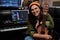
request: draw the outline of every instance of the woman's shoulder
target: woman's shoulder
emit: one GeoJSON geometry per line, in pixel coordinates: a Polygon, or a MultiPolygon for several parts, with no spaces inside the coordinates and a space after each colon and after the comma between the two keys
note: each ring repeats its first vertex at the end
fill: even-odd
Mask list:
{"type": "Polygon", "coordinates": [[[48,12],[46,15],[50,15],[48,12]]]}
{"type": "Polygon", "coordinates": [[[48,17],[53,17],[48,13],[45,15],[48,17]]]}

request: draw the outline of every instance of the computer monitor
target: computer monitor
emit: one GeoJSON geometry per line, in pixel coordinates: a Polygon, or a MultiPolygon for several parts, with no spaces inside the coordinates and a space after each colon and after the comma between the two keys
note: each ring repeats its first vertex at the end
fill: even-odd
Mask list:
{"type": "Polygon", "coordinates": [[[19,28],[21,29],[24,28],[22,29],[26,28],[26,26],[28,22],[28,12],[29,14],[28,10],[0,10],[0,31],[4,31],[15,30],[14,28],[20,29],[19,28]],[[20,28],[20,27],[21,27],[22,28],[20,28]],[[6,29],[8,30],[5,30],[6,29]]]}
{"type": "Polygon", "coordinates": [[[28,15],[29,11],[27,10],[11,10],[12,16],[12,22],[14,23],[18,23],[22,24],[27,23],[28,19],[28,15]]]}
{"type": "Polygon", "coordinates": [[[22,0],[0,0],[0,7],[22,7],[22,0]]]}

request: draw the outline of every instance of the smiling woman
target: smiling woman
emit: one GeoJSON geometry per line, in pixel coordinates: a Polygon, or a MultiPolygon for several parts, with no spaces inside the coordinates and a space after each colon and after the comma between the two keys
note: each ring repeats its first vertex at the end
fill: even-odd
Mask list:
{"type": "Polygon", "coordinates": [[[38,16],[40,12],[39,6],[38,8],[36,5],[33,5],[31,8],[31,13],[32,11],[33,15],[38,16]]]}
{"type": "Polygon", "coordinates": [[[50,14],[48,14],[48,12],[43,12],[43,8],[42,9],[40,3],[37,1],[33,2],[29,5],[29,12],[31,13],[29,14],[29,23],[28,23],[28,29],[27,29],[28,33],[30,36],[25,37],[25,40],[30,40],[31,39],[31,40],[34,40],[36,38],[37,39],[38,38],[38,39],[44,39],[44,40],[47,39],[48,40],[48,39],[52,39],[52,35],[50,35],[48,34],[48,28],[50,28],[53,29],[54,26],[54,23],[52,17],[50,16],[50,14]],[[44,19],[45,21],[43,21],[44,19]],[[49,23],[47,24],[47,23],[49,23]],[[43,27],[43,26],[45,26],[43,27]],[[39,32],[39,31],[41,31],[39,32]],[[44,17],[45,17],[45,18],[44,17]],[[46,19],[46,20],[45,19],[46,19]],[[45,30],[45,31],[44,31],[45,30]]]}

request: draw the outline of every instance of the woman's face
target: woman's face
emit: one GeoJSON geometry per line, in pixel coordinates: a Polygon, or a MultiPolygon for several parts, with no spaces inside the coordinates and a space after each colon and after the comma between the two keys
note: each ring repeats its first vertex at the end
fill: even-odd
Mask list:
{"type": "Polygon", "coordinates": [[[31,7],[31,11],[34,16],[38,16],[40,12],[40,8],[36,5],[32,5],[31,7]]]}

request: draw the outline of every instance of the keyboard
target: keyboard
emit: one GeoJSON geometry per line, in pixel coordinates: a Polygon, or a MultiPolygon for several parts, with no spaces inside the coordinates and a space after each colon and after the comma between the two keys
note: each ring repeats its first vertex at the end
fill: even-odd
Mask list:
{"type": "Polygon", "coordinates": [[[1,29],[0,32],[9,31],[18,30],[25,29],[29,28],[26,26],[22,26],[24,27],[19,27],[9,28],[1,29]]]}

